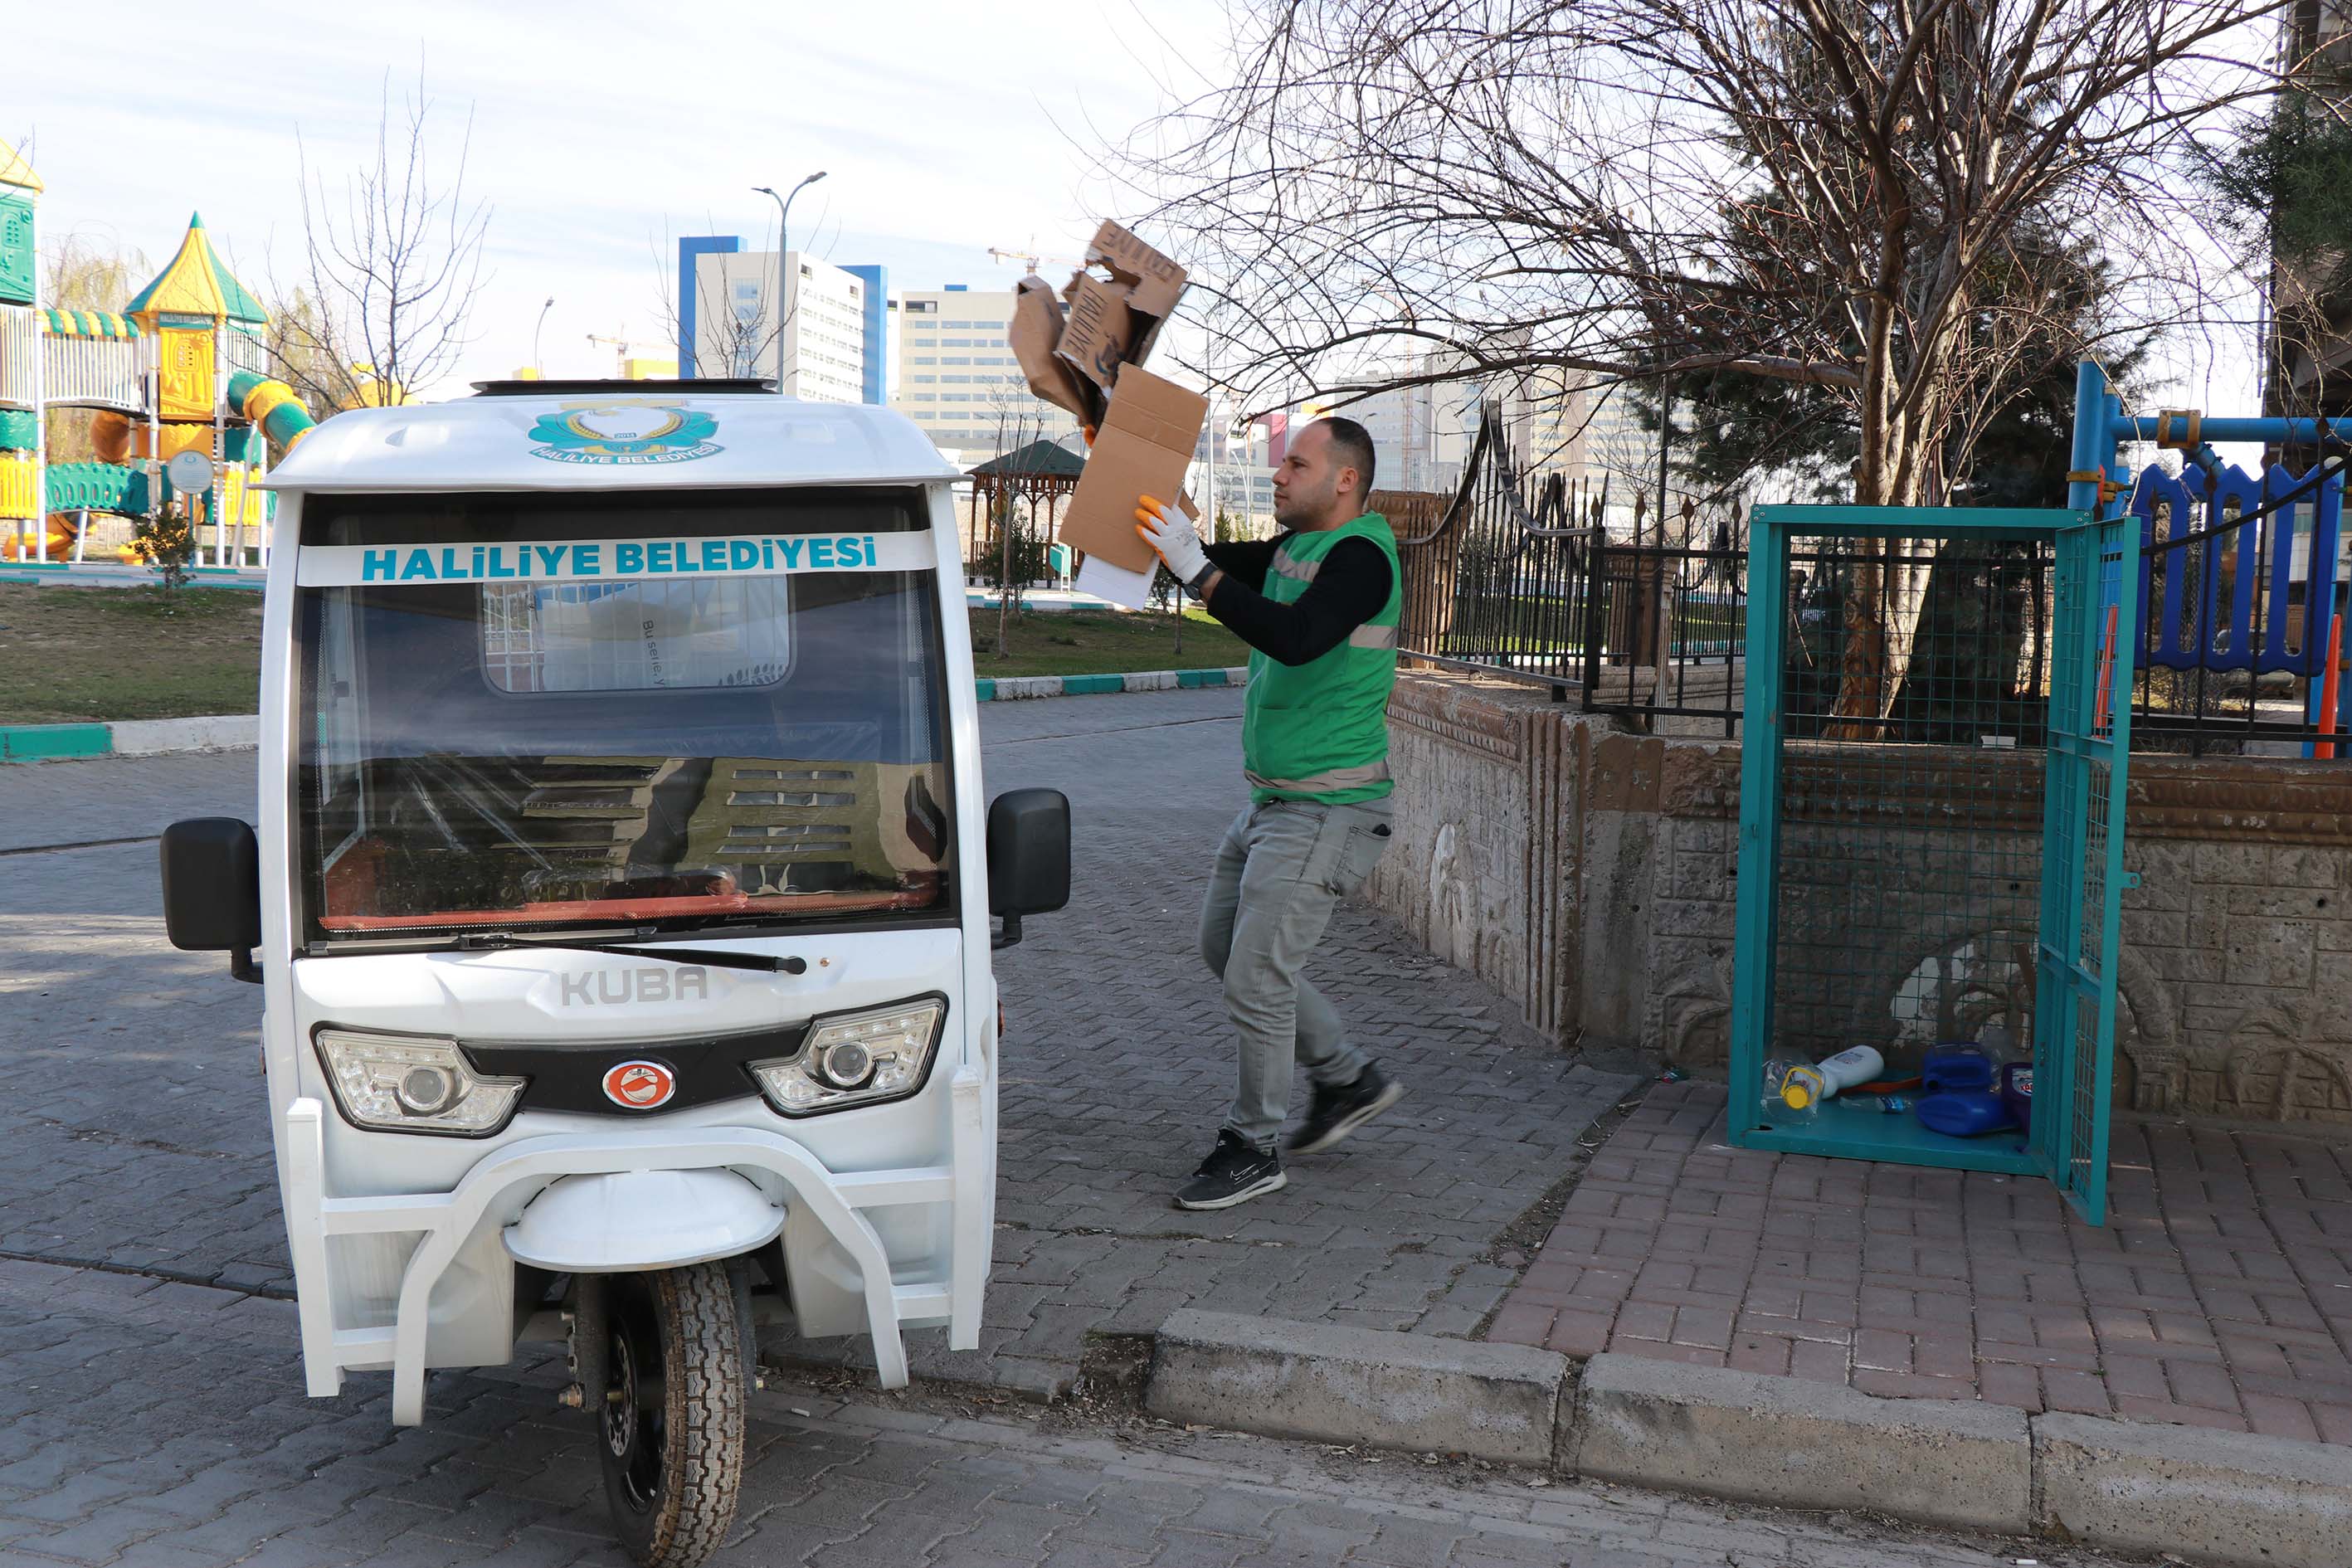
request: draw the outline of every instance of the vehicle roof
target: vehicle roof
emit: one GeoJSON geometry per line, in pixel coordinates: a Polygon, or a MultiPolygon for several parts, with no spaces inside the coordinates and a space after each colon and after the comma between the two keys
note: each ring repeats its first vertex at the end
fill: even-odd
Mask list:
{"type": "Polygon", "coordinates": [[[911,421],[881,406],[810,401],[741,391],[701,393],[616,381],[606,389],[563,385],[533,396],[499,393],[442,403],[351,410],[320,423],[263,482],[268,488],[302,491],[600,490],[675,486],[703,488],[930,482],[954,479],[959,473],[911,421]]]}

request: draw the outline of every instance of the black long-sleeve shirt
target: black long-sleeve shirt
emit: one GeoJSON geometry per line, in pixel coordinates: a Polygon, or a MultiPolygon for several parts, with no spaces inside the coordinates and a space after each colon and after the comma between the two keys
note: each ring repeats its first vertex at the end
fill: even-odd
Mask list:
{"type": "Polygon", "coordinates": [[[1265,582],[1277,546],[1290,534],[1276,539],[1206,545],[1204,553],[1223,574],[1204,603],[1209,613],[1255,648],[1286,666],[1301,666],[1329,652],[1385,606],[1393,581],[1387,558],[1372,541],[1356,536],[1340,541],[1327,552],[1315,578],[1296,602],[1282,605],[1264,595],[1265,582]]]}

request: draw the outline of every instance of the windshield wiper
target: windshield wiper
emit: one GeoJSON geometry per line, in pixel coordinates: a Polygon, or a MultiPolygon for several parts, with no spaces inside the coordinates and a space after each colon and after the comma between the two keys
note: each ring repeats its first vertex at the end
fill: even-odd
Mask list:
{"type": "Polygon", "coordinates": [[[577,939],[526,937],[506,932],[472,932],[459,935],[456,945],[462,950],[477,951],[506,949],[554,948],[649,958],[686,964],[697,964],[771,973],[803,974],[808,967],[806,959],[790,955],[781,957],[739,951],[667,946],[648,947],[577,939]]]}

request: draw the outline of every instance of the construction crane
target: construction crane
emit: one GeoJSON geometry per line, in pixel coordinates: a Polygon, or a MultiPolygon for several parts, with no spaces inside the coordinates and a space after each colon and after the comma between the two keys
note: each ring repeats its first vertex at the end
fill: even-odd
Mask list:
{"type": "Polygon", "coordinates": [[[988,253],[996,262],[1019,261],[1025,262],[1028,274],[1035,275],[1042,264],[1050,262],[1059,265],[1066,264],[1074,268],[1082,267],[1085,263],[1076,258],[1044,256],[1029,252],[990,247],[988,253]]]}
{"type": "Polygon", "coordinates": [[[630,367],[632,361],[631,350],[639,348],[657,350],[671,348],[671,344],[653,341],[629,340],[625,337],[590,333],[585,335],[592,345],[612,346],[616,355],[616,375],[625,379],[639,379],[631,374],[630,367]]]}

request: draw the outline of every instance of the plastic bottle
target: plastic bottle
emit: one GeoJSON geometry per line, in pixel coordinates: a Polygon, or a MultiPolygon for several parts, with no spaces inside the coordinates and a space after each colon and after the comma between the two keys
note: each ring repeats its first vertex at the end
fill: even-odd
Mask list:
{"type": "Polygon", "coordinates": [[[1783,1089],[1790,1072],[1801,1068],[1804,1064],[1774,1058],[1764,1062],[1762,1071],[1763,1088],[1762,1101],[1766,1111],[1784,1114],[1792,1110],[1800,1110],[1807,1119],[1814,1114],[1817,1107],[1811,1101],[1801,1107],[1792,1105],[1784,1099],[1783,1089]]]}
{"type": "Polygon", "coordinates": [[[1800,1066],[1788,1068],[1781,1080],[1780,1090],[1783,1103],[1793,1109],[1802,1110],[1838,1094],[1842,1089],[1875,1079],[1884,1069],[1884,1057],[1876,1048],[1860,1045],[1840,1052],[1811,1067],[1800,1066]]]}

